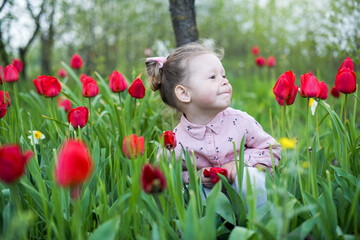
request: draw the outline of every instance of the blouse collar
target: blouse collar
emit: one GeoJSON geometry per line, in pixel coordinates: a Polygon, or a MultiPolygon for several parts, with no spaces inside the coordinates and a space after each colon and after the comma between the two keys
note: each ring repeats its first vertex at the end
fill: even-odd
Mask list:
{"type": "Polygon", "coordinates": [[[181,126],[184,130],[186,132],[191,136],[199,140],[203,139],[205,135],[206,129],[209,129],[216,134],[219,134],[223,124],[224,113],[223,111],[218,114],[206,125],[200,125],[192,123],[184,116],[184,113],[181,117],[180,124],[181,126]]]}

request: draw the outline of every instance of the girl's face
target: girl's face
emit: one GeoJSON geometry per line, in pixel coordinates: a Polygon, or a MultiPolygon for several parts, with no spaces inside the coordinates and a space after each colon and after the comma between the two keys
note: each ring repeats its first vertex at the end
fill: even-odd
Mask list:
{"type": "Polygon", "coordinates": [[[211,114],[215,114],[229,107],[232,94],[232,88],[225,75],[225,71],[221,62],[214,54],[208,53],[196,56],[189,61],[189,77],[187,86],[191,99],[190,104],[197,110],[199,114],[207,113],[211,114]]]}

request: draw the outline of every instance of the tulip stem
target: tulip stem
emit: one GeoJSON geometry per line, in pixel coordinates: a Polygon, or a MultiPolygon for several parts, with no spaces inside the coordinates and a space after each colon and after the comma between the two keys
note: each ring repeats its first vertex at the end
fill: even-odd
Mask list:
{"type": "Polygon", "coordinates": [[[347,136],[346,138],[347,130],[347,98],[347,94],[345,94],[344,111],[344,156],[344,161],[343,166],[347,172],[349,169],[348,163],[347,144],[347,136]]]}
{"type": "Polygon", "coordinates": [[[91,103],[91,99],[89,96],[89,124],[88,126],[89,130],[89,134],[88,138],[91,143],[90,136],[91,134],[92,136],[92,121],[90,120],[92,120],[91,116],[92,118],[91,111],[91,107],[92,109],[91,103]]]}
{"type": "Polygon", "coordinates": [[[21,211],[22,210],[21,201],[17,187],[16,183],[14,183],[10,185],[10,187],[11,197],[13,201],[15,206],[15,210],[16,214],[19,214],[21,211]]]}
{"type": "Polygon", "coordinates": [[[309,112],[309,103],[310,99],[308,97],[307,99],[307,104],[306,119],[306,149],[308,149],[309,145],[309,125],[308,120],[309,116],[308,118],[309,112]]]}
{"type": "Polygon", "coordinates": [[[321,145],[320,144],[320,138],[319,133],[320,135],[319,131],[318,116],[318,112],[319,106],[317,106],[316,111],[316,132],[318,145],[318,149],[320,149],[321,145]]]}
{"type": "Polygon", "coordinates": [[[286,137],[286,103],[284,103],[283,110],[283,120],[282,118],[283,122],[282,120],[283,130],[282,128],[283,134],[282,132],[283,137],[286,137]]]}
{"type": "MultiPolygon", "coordinates": [[[[17,115],[16,119],[17,119],[16,121],[18,125],[19,129],[17,129],[19,132],[19,138],[20,136],[23,131],[23,126],[22,119],[20,115],[19,105],[18,101],[18,97],[16,85],[16,82],[13,83],[13,88],[15,100],[16,115],[17,115]]],[[[3,94],[5,94],[4,96],[5,103],[6,105],[6,93],[3,94]]]]}
{"type": "Polygon", "coordinates": [[[134,108],[134,115],[135,129],[136,135],[140,134],[138,132],[138,126],[136,114],[136,99],[135,97],[134,108]]]}
{"type": "Polygon", "coordinates": [[[119,102],[119,106],[121,110],[121,92],[118,92],[119,102]]]}

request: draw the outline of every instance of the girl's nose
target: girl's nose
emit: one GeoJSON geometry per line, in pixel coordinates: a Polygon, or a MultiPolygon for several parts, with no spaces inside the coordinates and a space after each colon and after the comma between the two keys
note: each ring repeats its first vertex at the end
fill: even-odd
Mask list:
{"type": "Polygon", "coordinates": [[[228,82],[227,78],[222,78],[221,86],[222,85],[223,86],[229,84],[229,80],[228,82]]]}

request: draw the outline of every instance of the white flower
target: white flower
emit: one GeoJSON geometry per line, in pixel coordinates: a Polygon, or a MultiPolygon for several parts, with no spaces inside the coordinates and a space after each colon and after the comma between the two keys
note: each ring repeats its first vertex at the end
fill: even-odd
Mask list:
{"type": "Polygon", "coordinates": [[[27,137],[30,139],[32,146],[33,144],[33,138],[35,143],[35,144],[39,144],[39,139],[45,139],[45,135],[43,134],[39,131],[30,131],[29,130],[30,136],[27,137]]]}
{"type": "Polygon", "coordinates": [[[317,107],[318,106],[318,102],[312,98],[311,98],[309,102],[309,105],[311,108],[312,115],[314,115],[317,107]]]}

